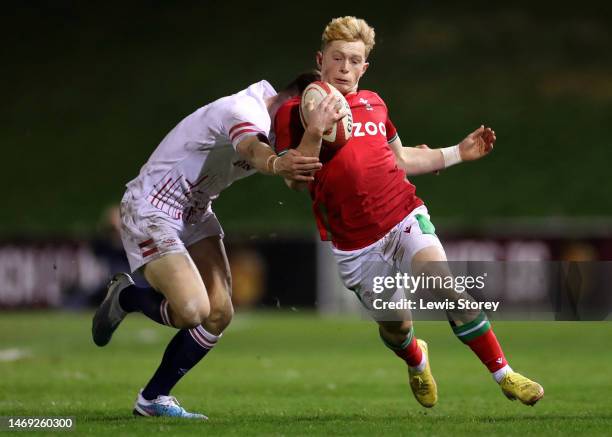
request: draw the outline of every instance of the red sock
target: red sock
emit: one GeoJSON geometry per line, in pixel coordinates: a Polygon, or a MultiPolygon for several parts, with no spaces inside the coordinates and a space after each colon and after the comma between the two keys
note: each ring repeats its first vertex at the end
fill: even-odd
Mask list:
{"type": "Polygon", "coordinates": [[[489,329],[486,333],[466,342],[466,343],[479,358],[481,361],[488,369],[492,373],[502,368],[508,364],[500,345],[492,329],[489,329]]]}
{"type": "Polygon", "coordinates": [[[403,359],[409,366],[414,367],[418,366],[421,362],[423,357],[421,349],[419,348],[415,337],[413,337],[411,342],[403,349],[395,349],[394,352],[397,356],[403,359]]]}

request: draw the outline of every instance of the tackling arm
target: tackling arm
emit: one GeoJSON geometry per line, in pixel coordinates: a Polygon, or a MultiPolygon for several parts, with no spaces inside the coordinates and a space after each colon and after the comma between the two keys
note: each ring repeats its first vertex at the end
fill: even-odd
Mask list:
{"type": "Polygon", "coordinates": [[[261,142],[257,136],[249,136],[240,142],[236,147],[237,152],[255,168],[260,172],[264,174],[273,174],[283,176],[286,180],[306,182],[314,180],[311,173],[321,168],[322,164],[318,161],[318,156],[314,157],[303,156],[299,151],[292,150],[280,157],[276,155],[272,149],[266,144],[261,142]]]}
{"type": "MultiPolygon", "coordinates": [[[[301,141],[296,149],[291,149],[286,153],[296,150],[306,156],[318,158],[321,150],[321,142],[323,134],[323,131],[311,125],[306,129],[301,141]]],[[[308,186],[307,182],[288,179],[290,178],[285,178],[285,182],[289,188],[298,191],[305,191],[308,186]]],[[[315,180],[312,176],[310,180],[315,180]]]]}

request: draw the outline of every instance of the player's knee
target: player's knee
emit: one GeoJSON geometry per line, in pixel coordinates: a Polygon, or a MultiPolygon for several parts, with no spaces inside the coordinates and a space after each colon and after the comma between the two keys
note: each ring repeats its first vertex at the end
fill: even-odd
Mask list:
{"type": "Polygon", "coordinates": [[[204,322],[210,315],[210,304],[206,301],[199,301],[197,302],[191,302],[185,305],[177,314],[177,322],[176,324],[178,328],[188,329],[195,328],[204,322]]]}
{"type": "Polygon", "coordinates": [[[388,322],[380,324],[381,335],[389,341],[393,343],[401,344],[406,338],[409,334],[412,328],[412,321],[401,321],[399,322],[388,322]]]}
{"type": "Polygon", "coordinates": [[[447,279],[452,277],[452,273],[449,269],[447,263],[443,262],[428,262],[421,265],[418,270],[418,275],[424,277],[426,286],[424,289],[430,293],[434,300],[438,300],[448,298],[451,300],[457,296],[452,294],[456,291],[449,285],[453,283],[447,279]]]}
{"type": "Polygon", "coordinates": [[[232,306],[231,300],[228,299],[224,304],[217,307],[213,307],[210,312],[210,314],[206,322],[206,325],[216,332],[222,332],[230,324],[234,314],[233,304],[232,306]]]}
{"type": "Polygon", "coordinates": [[[410,321],[402,321],[398,326],[397,325],[396,334],[404,337],[408,335],[412,329],[412,322],[410,321]]]}

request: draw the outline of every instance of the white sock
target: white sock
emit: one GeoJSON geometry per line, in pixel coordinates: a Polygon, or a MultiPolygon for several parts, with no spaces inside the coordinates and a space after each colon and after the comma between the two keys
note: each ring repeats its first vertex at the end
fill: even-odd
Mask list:
{"type": "Polygon", "coordinates": [[[495,381],[499,384],[506,374],[512,372],[512,369],[508,364],[500,369],[492,373],[492,375],[495,381]]]}
{"type": "Polygon", "coordinates": [[[425,354],[423,352],[421,362],[416,366],[410,366],[410,370],[411,369],[417,373],[419,373],[423,372],[425,368],[427,363],[427,359],[425,354]]]}

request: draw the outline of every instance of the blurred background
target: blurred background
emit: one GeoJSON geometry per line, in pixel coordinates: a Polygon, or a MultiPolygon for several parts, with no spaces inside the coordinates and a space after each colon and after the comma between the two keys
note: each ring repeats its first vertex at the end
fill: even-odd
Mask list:
{"type": "MultiPolygon", "coordinates": [[[[0,111],[4,198],[0,210],[0,308],[88,308],[98,303],[110,274],[128,268],[117,235],[117,208],[126,183],[134,177],[162,138],[185,116],[214,99],[236,92],[264,78],[279,89],[300,72],[313,67],[323,28],[334,16],[357,15],[376,28],[377,42],[361,87],[377,91],[385,100],[405,146],[425,143],[432,147],[454,145],[482,123],[493,126],[499,139],[494,153],[482,161],[413,179],[451,259],[552,261],[556,260],[601,261],[612,260],[612,212],[610,166],[612,159],[612,5],[589,1],[567,6],[552,1],[480,2],[352,2],[347,7],[270,1],[260,5],[231,1],[167,2],[17,2],[3,9],[2,101],[0,111]]],[[[234,278],[234,299],[238,307],[278,309],[315,308],[325,312],[344,311],[358,302],[340,286],[327,247],[319,245],[307,195],[288,190],[280,179],[256,175],[233,185],[212,205],[223,225],[234,278]]]]}

